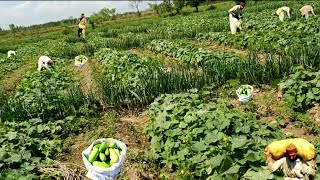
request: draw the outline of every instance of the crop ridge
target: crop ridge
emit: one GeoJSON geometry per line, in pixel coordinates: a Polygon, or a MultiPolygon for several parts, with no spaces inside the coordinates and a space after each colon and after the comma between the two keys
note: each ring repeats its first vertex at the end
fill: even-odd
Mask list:
{"type": "Polygon", "coordinates": [[[31,67],[30,63],[23,65],[17,69],[14,70],[8,74],[1,78],[0,82],[0,86],[3,91],[5,94],[9,94],[15,90],[17,84],[21,79],[24,74],[31,69],[31,67]]]}

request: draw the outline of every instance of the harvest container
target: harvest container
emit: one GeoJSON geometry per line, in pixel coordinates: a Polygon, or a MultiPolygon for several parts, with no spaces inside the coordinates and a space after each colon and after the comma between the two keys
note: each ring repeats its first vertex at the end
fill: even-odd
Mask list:
{"type": "Polygon", "coordinates": [[[75,61],[74,65],[80,68],[81,68],[87,63],[88,59],[86,56],[80,55],[75,57],[75,61]],[[78,59],[83,58],[85,59],[82,61],[82,62],[78,59]]]}
{"type": "Polygon", "coordinates": [[[239,87],[236,91],[236,93],[239,99],[237,99],[241,102],[246,102],[252,99],[253,91],[253,87],[249,85],[243,85],[239,87]],[[244,96],[240,95],[240,93],[239,92],[241,87],[242,87],[245,86],[250,87],[251,90],[249,95],[248,96],[244,96]]]}
{"type": "Polygon", "coordinates": [[[109,138],[102,138],[104,139],[99,139],[93,142],[87,149],[82,152],[82,156],[84,164],[88,172],[86,176],[91,179],[96,180],[111,180],[115,178],[120,172],[124,164],[126,156],[127,146],[122,142],[115,139],[109,138]],[[111,142],[115,142],[117,145],[117,147],[121,148],[121,153],[119,157],[119,161],[118,162],[113,164],[111,167],[107,168],[98,167],[94,166],[89,162],[88,158],[93,146],[103,142],[107,142],[108,144],[111,142]]]}

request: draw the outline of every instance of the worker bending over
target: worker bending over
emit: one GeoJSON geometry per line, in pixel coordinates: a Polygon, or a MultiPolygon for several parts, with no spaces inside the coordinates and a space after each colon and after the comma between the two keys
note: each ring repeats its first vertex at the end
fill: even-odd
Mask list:
{"type": "Polygon", "coordinates": [[[7,52],[8,58],[12,56],[16,56],[17,51],[13,51],[11,50],[7,52]]]}
{"type": "Polygon", "coordinates": [[[309,17],[309,13],[311,13],[315,16],[314,10],[313,10],[312,6],[308,5],[303,6],[300,10],[301,14],[301,15],[305,17],[307,19],[309,17]]]}
{"type": "Polygon", "coordinates": [[[290,15],[290,13],[293,11],[288,7],[285,6],[280,8],[276,11],[276,13],[279,17],[280,21],[283,21],[284,20],[285,12],[286,12],[289,18],[291,18],[290,15]]]}
{"type": "Polygon", "coordinates": [[[236,5],[228,11],[229,15],[230,27],[231,33],[234,34],[237,32],[238,32],[242,29],[241,27],[241,23],[239,21],[242,15],[242,10],[245,6],[245,4],[246,3],[242,2],[241,1],[239,5],[236,5]]]}
{"type": "Polygon", "coordinates": [[[49,69],[48,66],[48,65],[52,65],[53,63],[53,61],[47,56],[41,56],[38,61],[38,69],[36,70],[41,71],[43,70],[43,68],[49,69]]]}

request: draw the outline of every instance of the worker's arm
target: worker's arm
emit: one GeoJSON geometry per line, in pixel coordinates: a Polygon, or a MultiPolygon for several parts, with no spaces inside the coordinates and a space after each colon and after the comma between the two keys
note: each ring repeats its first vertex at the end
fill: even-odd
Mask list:
{"type": "Polygon", "coordinates": [[[315,175],[315,171],[317,171],[306,163],[302,161],[302,170],[303,174],[306,174],[314,176],[315,175]]]}
{"type": "Polygon", "coordinates": [[[268,169],[272,172],[274,172],[278,170],[282,165],[285,159],[285,157],[282,158],[276,161],[271,158],[271,157],[270,155],[267,159],[267,163],[268,169]]]}
{"type": "Polygon", "coordinates": [[[291,18],[290,15],[290,11],[291,10],[287,11],[287,14],[289,18],[291,18]]]}
{"type": "Polygon", "coordinates": [[[49,70],[51,69],[48,68],[48,64],[46,63],[45,62],[44,67],[49,70]]]}

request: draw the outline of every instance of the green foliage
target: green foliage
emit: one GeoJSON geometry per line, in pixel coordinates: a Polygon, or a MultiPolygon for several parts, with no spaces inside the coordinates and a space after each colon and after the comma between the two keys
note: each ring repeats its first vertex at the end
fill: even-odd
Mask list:
{"type": "Polygon", "coordinates": [[[102,91],[107,102],[112,105],[132,105],[137,108],[145,105],[161,94],[179,92],[184,92],[192,88],[202,88],[206,85],[211,85],[214,80],[206,75],[197,71],[197,70],[186,67],[180,67],[167,69],[163,68],[157,60],[149,58],[141,58],[136,55],[131,54],[121,51],[109,49],[103,49],[95,54],[104,66],[104,77],[97,80],[101,86],[102,91]]]}
{"type": "MultiPolygon", "coordinates": [[[[80,118],[81,115],[91,117],[96,114],[93,107],[95,100],[91,97],[85,96],[78,85],[77,87],[76,78],[71,78],[71,73],[66,69],[68,61],[55,57],[51,57],[54,61],[54,68],[46,69],[40,72],[35,70],[35,67],[23,77],[14,93],[1,103],[0,110],[0,140],[1,144],[0,149],[0,179],[37,179],[37,165],[48,162],[62,152],[62,140],[73,134],[77,134],[82,131],[96,125],[95,119],[80,118]]],[[[23,49],[20,54],[28,53],[30,49],[23,49]]],[[[37,46],[35,46],[32,53],[37,52],[37,46]]]]}
{"type": "Polygon", "coordinates": [[[279,84],[279,87],[284,91],[284,95],[285,101],[289,103],[292,107],[300,111],[306,110],[307,109],[314,104],[320,102],[320,71],[316,72],[312,72],[304,69],[304,68],[300,66],[296,68],[295,67],[294,73],[288,78],[279,84]]]}
{"type": "Polygon", "coordinates": [[[204,0],[186,0],[187,4],[191,6],[196,8],[196,12],[200,11],[198,10],[198,6],[202,3],[206,1],[204,0]]]}
{"type": "Polygon", "coordinates": [[[269,82],[275,79],[282,78],[290,73],[292,66],[299,65],[306,65],[315,69],[320,69],[320,54],[318,48],[313,48],[293,49],[280,55],[276,55],[272,53],[262,54],[265,58],[264,62],[261,62],[260,57],[255,52],[251,52],[247,58],[242,58],[226,53],[221,53],[217,51],[205,49],[188,43],[178,41],[158,40],[154,40],[146,47],[151,50],[169,56],[176,58],[181,61],[182,64],[189,64],[192,66],[199,66],[204,73],[214,79],[213,81],[217,83],[222,83],[231,79],[238,79],[242,82],[247,83],[252,83],[269,82]]]}
{"type": "Polygon", "coordinates": [[[174,9],[178,12],[176,13],[180,13],[180,12],[184,6],[185,6],[186,2],[185,0],[175,0],[173,1],[174,9]]]}
{"type": "Polygon", "coordinates": [[[68,27],[64,27],[62,31],[62,34],[65,35],[69,35],[73,33],[72,29],[68,27]]]}
{"type": "Polygon", "coordinates": [[[96,23],[94,24],[100,24],[104,21],[108,20],[115,19],[116,13],[116,12],[115,8],[110,9],[105,7],[103,8],[99,11],[96,13],[92,13],[94,14],[90,16],[90,20],[94,22],[96,23]]]}
{"type": "Polygon", "coordinates": [[[283,133],[279,131],[274,127],[257,120],[255,114],[243,112],[239,110],[231,108],[229,103],[225,100],[219,99],[215,102],[210,101],[209,91],[201,91],[193,90],[189,93],[169,95],[163,95],[155,100],[151,105],[148,112],[151,118],[145,130],[151,138],[151,144],[150,157],[160,163],[174,170],[182,177],[189,177],[192,179],[203,179],[207,178],[212,179],[239,179],[244,176],[247,177],[257,177],[257,179],[269,179],[273,177],[267,170],[262,168],[265,164],[265,160],[263,150],[271,140],[284,138],[283,133]]]}

